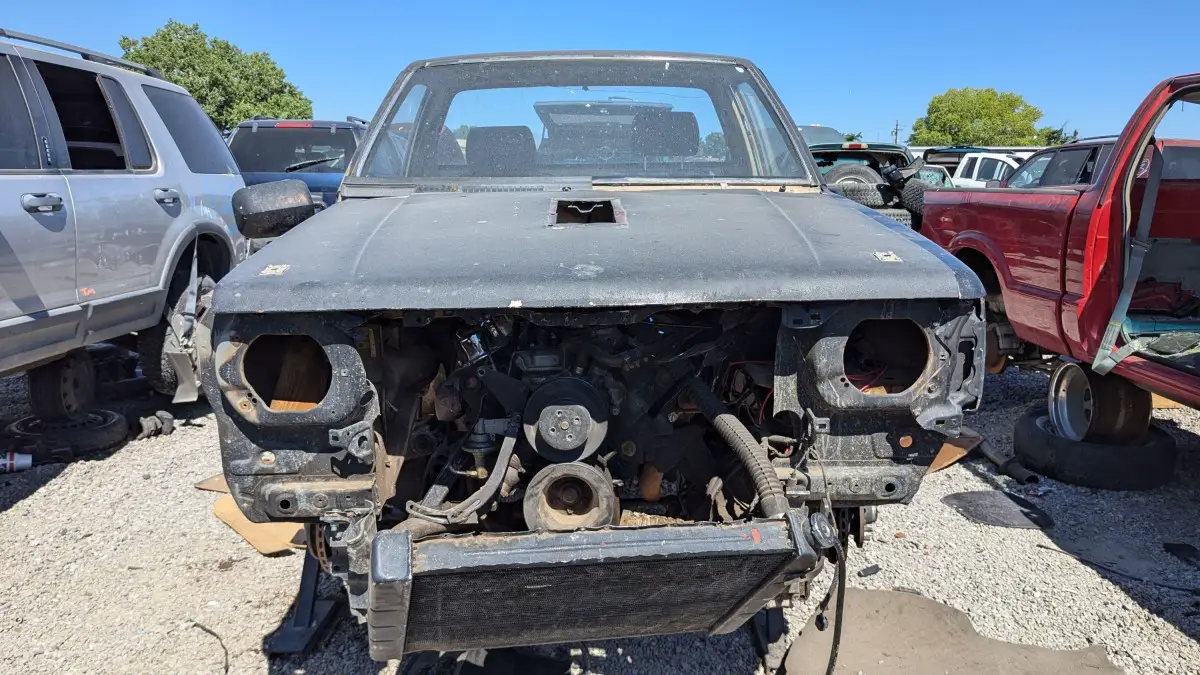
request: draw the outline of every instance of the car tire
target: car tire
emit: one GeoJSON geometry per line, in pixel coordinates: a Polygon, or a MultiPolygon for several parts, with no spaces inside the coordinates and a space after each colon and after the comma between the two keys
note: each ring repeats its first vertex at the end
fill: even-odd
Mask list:
{"type": "Polygon", "coordinates": [[[27,371],[27,386],[31,411],[36,417],[46,421],[59,421],[77,418],[87,413],[93,405],[95,392],[95,368],[90,354],[85,349],[76,349],[56,360],[27,371]]]}
{"type": "Polygon", "coordinates": [[[836,184],[836,188],[843,196],[862,205],[872,208],[882,208],[894,203],[895,195],[890,186],[885,184],[867,184],[846,182],[836,184]]]}
{"type": "Polygon", "coordinates": [[[76,456],[110,450],[122,444],[128,437],[128,428],[126,420],[121,414],[106,410],[92,410],[75,419],[47,421],[34,416],[25,417],[9,425],[7,433],[15,437],[33,440],[46,449],[69,447],[76,456]]]}
{"type": "MultiPolygon", "coordinates": [[[[187,278],[185,273],[182,277],[177,276],[168,300],[171,304],[171,315],[163,318],[155,325],[138,333],[138,352],[142,365],[142,373],[152,388],[160,394],[174,395],[178,384],[178,377],[166,354],[167,348],[175,346],[177,341],[175,334],[170,325],[170,317],[182,312],[186,301],[187,278]]],[[[197,342],[206,337],[199,333],[204,330],[201,319],[211,307],[211,297],[215,283],[210,277],[201,276],[197,285],[196,315],[193,330],[197,332],[193,340],[197,342]]]]}
{"type": "Polygon", "coordinates": [[[930,183],[915,178],[910,180],[905,184],[900,196],[901,205],[911,213],[918,216],[922,213],[924,201],[924,193],[935,186],[930,183]]]}
{"type": "Polygon", "coordinates": [[[888,217],[906,226],[913,227],[913,215],[904,209],[879,209],[879,213],[888,217]]]}
{"type": "Polygon", "coordinates": [[[854,183],[871,185],[885,183],[881,175],[867,165],[847,163],[835,166],[828,171],[824,177],[827,184],[837,184],[854,183]]]}
{"type": "Polygon", "coordinates": [[[1140,442],[1129,444],[1111,444],[1068,440],[1057,435],[1052,428],[1047,410],[1043,404],[1031,409],[1018,420],[1014,429],[1013,448],[1016,455],[1027,468],[1052,479],[1078,486],[1108,490],[1148,490],[1162,486],[1173,478],[1179,453],[1174,438],[1153,424],[1140,442]]]}

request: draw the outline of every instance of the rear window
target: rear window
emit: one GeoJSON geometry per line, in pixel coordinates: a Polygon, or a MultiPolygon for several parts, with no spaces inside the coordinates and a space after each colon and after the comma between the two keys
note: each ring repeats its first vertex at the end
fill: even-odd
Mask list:
{"type": "Polygon", "coordinates": [[[1200,146],[1184,145],[1172,145],[1164,144],[1163,153],[1163,179],[1192,180],[1200,179],[1200,146]]]}
{"type": "Polygon", "coordinates": [[[343,173],[348,159],[352,156],[356,147],[356,141],[352,130],[348,128],[258,127],[240,127],[232,136],[230,148],[241,170],[250,173],[343,173]]]}
{"type": "Polygon", "coordinates": [[[196,174],[238,174],[238,169],[225,143],[213,122],[194,99],[187,95],[153,86],[143,85],[144,91],[161,118],[179,149],[189,169],[196,174]]]}

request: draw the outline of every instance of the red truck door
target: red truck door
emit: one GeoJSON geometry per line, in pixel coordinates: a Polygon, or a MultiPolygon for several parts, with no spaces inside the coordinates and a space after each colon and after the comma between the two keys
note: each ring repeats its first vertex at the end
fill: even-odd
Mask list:
{"type": "MultiPolygon", "coordinates": [[[[1107,327],[1114,318],[1113,314],[1122,286],[1129,247],[1127,241],[1136,225],[1141,200],[1135,185],[1138,171],[1143,163],[1146,149],[1160,120],[1170,106],[1182,98],[1193,99],[1200,96],[1200,73],[1165,80],[1152,90],[1128,122],[1117,142],[1110,161],[1102,169],[1098,182],[1103,185],[1097,204],[1088,220],[1081,295],[1078,304],[1078,351],[1090,361],[1097,354],[1107,327]]],[[[1163,207],[1170,205],[1169,197],[1163,207]]]]}

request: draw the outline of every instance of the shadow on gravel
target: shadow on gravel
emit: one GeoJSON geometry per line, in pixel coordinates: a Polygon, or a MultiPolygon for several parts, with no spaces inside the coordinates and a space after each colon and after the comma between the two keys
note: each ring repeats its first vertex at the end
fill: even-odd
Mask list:
{"type": "MultiPolygon", "coordinates": [[[[53,453],[42,450],[32,450],[35,466],[28,470],[12,474],[0,474],[0,512],[6,511],[50,482],[65,470],[68,464],[80,461],[104,461],[126,446],[129,442],[128,438],[120,443],[106,450],[64,460],[60,460],[53,453]]],[[[0,445],[8,438],[0,434],[0,445]]],[[[2,424],[7,427],[8,422],[2,424]]]]}
{"type": "MultiPolygon", "coordinates": [[[[0,451],[7,451],[13,442],[15,451],[32,454],[34,466],[30,469],[14,474],[0,474],[0,512],[5,511],[29,496],[63,472],[70,463],[90,461],[104,461],[136,439],[136,424],[139,417],[154,415],[158,411],[166,411],[173,417],[176,429],[215,423],[204,418],[212,412],[206,401],[176,405],[166,396],[142,393],[128,398],[104,402],[99,407],[119,413],[124,416],[131,432],[124,441],[103,451],[77,455],[58,449],[23,447],[4,431],[26,413],[23,401],[5,400],[7,409],[18,411],[20,416],[0,421],[0,451]]],[[[5,391],[9,399],[24,397],[23,384],[15,396],[5,391]]]]}
{"type": "MultiPolygon", "coordinates": [[[[1200,437],[1160,412],[1154,421],[1176,439],[1182,456],[1173,481],[1159,489],[1141,492],[1117,492],[1072,486],[1043,477],[1038,485],[1024,486],[996,474],[994,466],[983,459],[967,459],[962,466],[997,489],[1027,498],[1053,518],[1053,527],[1043,530],[1050,540],[1047,549],[1059,548],[1066,564],[1086,565],[1119,588],[1149,612],[1167,621],[1193,639],[1200,640],[1200,569],[1164,551],[1164,543],[1185,544],[1200,547],[1200,530],[1194,524],[1200,512],[1200,437]]],[[[990,442],[1011,447],[1011,426],[1006,437],[987,436],[990,442]]],[[[1028,409],[1022,404],[1013,417],[1028,409]]]]}

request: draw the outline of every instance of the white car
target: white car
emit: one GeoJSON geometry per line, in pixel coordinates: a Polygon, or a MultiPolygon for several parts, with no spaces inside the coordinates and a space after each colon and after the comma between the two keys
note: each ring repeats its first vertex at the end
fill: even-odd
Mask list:
{"type": "Polygon", "coordinates": [[[981,188],[986,186],[987,181],[994,180],[1002,180],[1012,173],[1022,162],[1024,158],[1012,153],[971,153],[965,155],[957,167],[953,176],[954,187],[981,188]]]}

